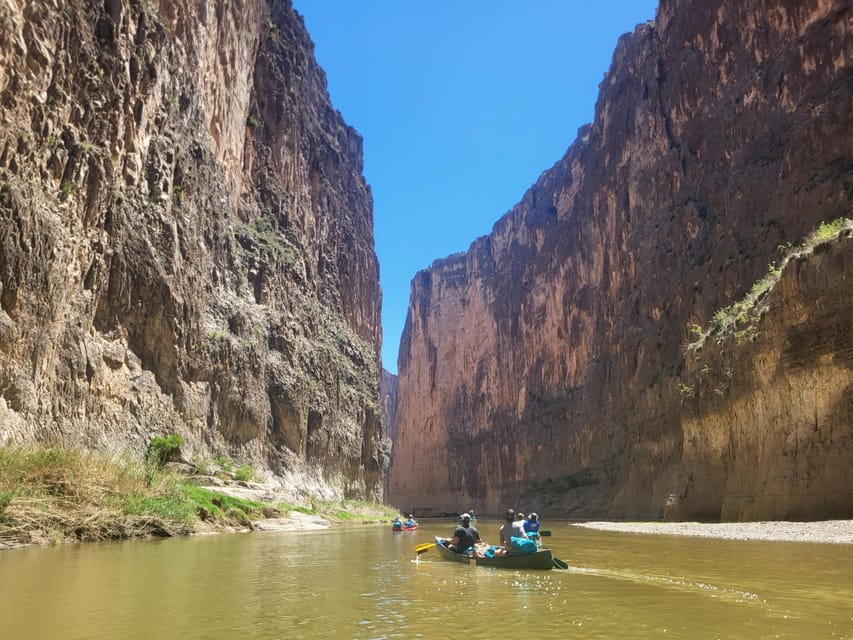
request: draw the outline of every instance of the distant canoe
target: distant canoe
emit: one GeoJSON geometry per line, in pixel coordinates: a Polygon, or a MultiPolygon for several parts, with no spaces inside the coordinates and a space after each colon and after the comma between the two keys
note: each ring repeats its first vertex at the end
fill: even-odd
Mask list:
{"type": "Polygon", "coordinates": [[[458,554],[450,550],[443,544],[447,539],[435,536],[436,546],[443,558],[453,561],[481,566],[488,566],[515,569],[537,569],[550,570],[555,565],[551,549],[542,549],[534,553],[487,558],[471,557],[458,554]]]}
{"type": "Polygon", "coordinates": [[[392,525],[392,531],[398,532],[409,531],[414,531],[418,529],[418,524],[410,526],[406,526],[402,525],[400,526],[392,525]]]}

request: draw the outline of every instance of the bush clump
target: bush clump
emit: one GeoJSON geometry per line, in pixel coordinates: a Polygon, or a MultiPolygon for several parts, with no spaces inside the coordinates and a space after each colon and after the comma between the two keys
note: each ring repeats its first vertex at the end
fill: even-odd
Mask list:
{"type": "Polygon", "coordinates": [[[180,457],[180,448],[185,442],[182,436],[176,434],[168,436],[159,436],[152,439],[149,444],[146,453],[146,461],[154,466],[161,467],[168,462],[177,461],[180,457]]]}

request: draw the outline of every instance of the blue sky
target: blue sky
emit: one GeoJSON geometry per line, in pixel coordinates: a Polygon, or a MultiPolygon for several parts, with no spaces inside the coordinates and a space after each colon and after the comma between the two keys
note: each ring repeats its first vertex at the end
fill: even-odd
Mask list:
{"type": "Polygon", "coordinates": [[[655,16],[657,0],[525,0],[435,0],[428,2],[405,0],[294,0],[293,5],[304,17],[318,61],[326,73],[332,103],[364,138],[365,175],[374,197],[374,228],[383,297],[383,367],[396,374],[399,343],[407,311],[410,283],[416,272],[429,266],[435,260],[465,250],[478,237],[489,233],[494,223],[517,202],[543,171],[553,165],[573,142],[578,128],[592,119],[600,81],[608,68],[619,36],[655,16]]]}

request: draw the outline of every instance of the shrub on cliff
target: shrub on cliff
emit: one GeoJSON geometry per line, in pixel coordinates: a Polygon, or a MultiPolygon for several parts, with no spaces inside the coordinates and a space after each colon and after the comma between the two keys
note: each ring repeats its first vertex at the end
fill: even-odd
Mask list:
{"type": "Polygon", "coordinates": [[[821,222],[816,229],[809,233],[799,245],[795,246],[789,243],[778,248],[785,253],[779,265],[774,261],[769,264],[767,275],[755,282],[745,296],[731,305],[717,310],[712,317],[709,330],[704,332],[699,325],[692,325],[691,332],[698,338],[687,347],[691,350],[698,349],[709,335],[716,335],[719,342],[725,340],[729,334],[733,334],[738,344],[754,340],[758,335],[758,329],[752,324],[757,316],[756,311],[763,298],[778,282],[785,267],[791,260],[816,252],[845,233],[849,234],[853,229],[853,220],[840,217],[831,221],[821,222]]]}
{"type": "Polygon", "coordinates": [[[171,461],[177,461],[180,456],[180,447],[185,443],[184,438],[177,434],[167,436],[161,436],[153,438],[149,443],[146,453],[146,461],[150,464],[160,467],[171,461]]]}

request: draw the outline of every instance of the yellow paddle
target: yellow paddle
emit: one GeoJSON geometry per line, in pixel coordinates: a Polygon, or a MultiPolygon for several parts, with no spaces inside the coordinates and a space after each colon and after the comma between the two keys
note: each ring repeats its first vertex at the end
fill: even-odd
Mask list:
{"type": "Polygon", "coordinates": [[[436,546],[437,543],[433,542],[434,543],[427,543],[419,545],[415,547],[416,554],[420,555],[421,554],[436,546]]]}

